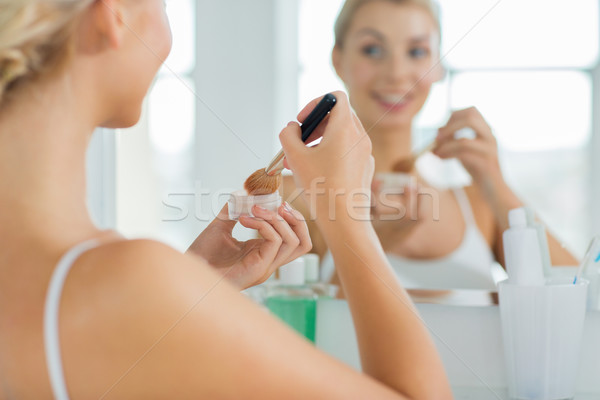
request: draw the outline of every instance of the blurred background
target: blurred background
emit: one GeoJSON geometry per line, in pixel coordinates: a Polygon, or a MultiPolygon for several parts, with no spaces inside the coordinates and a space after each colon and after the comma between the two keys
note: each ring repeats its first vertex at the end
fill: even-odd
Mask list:
{"type": "MultiPolygon", "coordinates": [[[[100,225],[116,228],[129,237],[150,237],[184,250],[219,211],[231,191],[241,188],[246,177],[260,167],[264,167],[279,148],[277,134],[308,101],[329,91],[344,89],[331,68],[330,53],[333,43],[333,23],[343,0],[166,0],[174,37],[173,52],[163,67],[146,102],[143,118],[136,127],[116,133],[99,131],[90,150],[90,205],[100,225]]],[[[432,140],[437,128],[445,124],[451,110],[475,105],[492,127],[499,143],[501,163],[506,179],[521,198],[535,210],[567,247],[581,257],[592,235],[600,231],[600,201],[600,168],[594,152],[600,151],[600,127],[599,11],[597,0],[560,1],[556,0],[439,0],[442,20],[442,58],[447,71],[445,80],[437,84],[415,127],[415,145],[432,140]]],[[[431,156],[421,160],[423,168],[457,184],[469,183],[466,176],[455,163],[443,163],[431,156]]],[[[237,236],[249,234],[240,229],[237,236]]]]}

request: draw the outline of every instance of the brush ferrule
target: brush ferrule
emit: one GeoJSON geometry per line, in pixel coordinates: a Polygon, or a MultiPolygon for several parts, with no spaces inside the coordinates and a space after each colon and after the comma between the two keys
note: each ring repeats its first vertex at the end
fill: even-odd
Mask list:
{"type": "Polygon", "coordinates": [[[280,150],[271,161],[265,170],[267,175],[272,176],[276,175],[280,173],[281,173],[284,168],[283,162],[285,155],[283,151],[284,150],[280,150]]]}

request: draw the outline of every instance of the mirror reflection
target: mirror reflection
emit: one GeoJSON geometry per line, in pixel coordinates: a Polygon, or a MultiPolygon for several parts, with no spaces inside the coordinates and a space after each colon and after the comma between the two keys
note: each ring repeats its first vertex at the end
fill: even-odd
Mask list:
{"type": "MultiPolygon", "coordinates": [[[[120,229],[131,235],[152,235],[184,249],[205,222],[201,217],[225,201],[227,191],[239,188],[246,176],[270,158],[278,148],[277,133],[310,100],[331,90],[346,89],[355,111],[371,137],[375,166],[373,215],[377,232],[400,278],[408,288],[444,289],[459,288],[492,290],[502,275],[503,254],[501,233],[507,228],[508,209],[528,205],[546,228],[553,266],[576,265],[599,222],[591,205],[597,193],[597,176],[592,167],[594,75],[598,64],[598,4],[593,1],[582,1],[566,9],[552,2],[441,1],[432,5],[426,1],[350,1],[341,15],[342,0],[299,0],[295,2],[261,2],[251,9],[199,4],[186,0],[168,1],[174,32],[174,50],[157,81],[149,101],[147,113],[149,140],[121,136],[121,147],[139,149],[140,159],[160,172],[147,177],[147,182],[128,183],[130,171],[119,170],[122,197],[131,203],[119,203],[120,229]],[[254,144],[248,121],[235,121],[219,111],[221,99],[195,92],[205,81],[235,79],[238,88],[224,88],[223,98],[237,96],[258,77],[249,73],[267,65],[277,73],[268,75],[277,87],[269,89],[278,106],[258,102],[244,107],[262,115],[272,111],[268,143],[254,144]],[[220,183],[211,181],[206,166],[197,163],[199,143],[219,153],[224,161],[236,145],[242,149],[220,183]],[[207,38],[203,6],[227,16],[238,24],[238,32],[207,38]],[[220,135],[233,139],[232,130],[249,146],[237,143],[225,148],[205,124],[207,109],[219,114],[220,135]],[[254,33],[243,29],[263,23],[278,37],[270,41],[252,41],[254,33]],[[395,171],[395,165],[428,147],[433,151],[425,152],[407,170],[395,171]],[[140,206],[133,192],[155,194],[162,202],[140,206]],[[210,76],[196,64],[196,59],[214,65],[210,76]],[[241,15],[251,13],[255,20],[240,26],[241,15]],[[210,182],[210,200],[197,195],[210,182]],[[139,221],[160,221],[151,226],[140,225],[139,221]],[[227,62],[237,53],[242,63],[227,62]]],[[[323,259],[322,278],[335,280],[334,267],[316,226],[311,226],[314,249],[323,259]]],[[[289,196],[294,190],[293,178],[287,176],[282,190],[289,196]]],[[[289,200],[308,216],[310,211],[301,201],[289,200]]]]}

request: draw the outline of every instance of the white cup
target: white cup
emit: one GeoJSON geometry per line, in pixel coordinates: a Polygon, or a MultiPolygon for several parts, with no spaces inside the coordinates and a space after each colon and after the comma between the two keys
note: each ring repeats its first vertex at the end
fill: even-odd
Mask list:
{"type": "Polygon", "coordinates": [[[230,220],[238,220],[241,215],[252,215],[252,206],[257,205],[271,211],[276,211],[282,203],[282,199],[278,192],[266,195],[250,196],[243,190],[232,193],[228,201],[228,212],[230,220]]]}
{"type": "MultiPolygon", "coordinates": [[[[403,190],[406,187],[416,187],[416,178],[410,174],[401,172],[381,172],[376,174],[375,174],[374,178],[381,182],[380,190],[403,190]]],[[[402,191],[401,191],[396,194],[402,194],[402,191]]]]}
{"type": "Polygon", "coordinates": [[[505,280],[499,283],[499,301],[509,395],[510,399],[529,400],[553,400],[574,398],[585,315],[588,282],[583,279],[575,285],[572,277],[552,277],[545,286],[524,286],[512,284],[505,280]]]}

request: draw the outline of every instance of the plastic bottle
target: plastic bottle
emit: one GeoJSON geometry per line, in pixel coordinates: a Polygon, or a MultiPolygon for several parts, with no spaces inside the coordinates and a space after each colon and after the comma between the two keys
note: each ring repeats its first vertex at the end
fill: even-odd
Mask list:
{"type": "Polygon", "coordinates": [[[539,286],[545,284],[543,264],[540,248],[540,244],[537,230],[532,227],[528,227],[526,213],[523,208],[517,208],[509,211],[508,215],[510,228],[503,233],[503,242],[506,268],[510,283],[526,286],[539,286]]]}
{"type": "Polygon", "coordinates": [[[537,233],[541,254],[544,276],[549,277],[552,275],[550,255],[546,232],[544,225],[540,223],[535,220],[535,216],[533,210],[529,207],[524,207],[525,212],[527,217],[527,225],[535,229],[537,233]]]}
{"type": "Polygon", "coordinates": [[[279,270],[279,282],[267,288],[267,294],[265,304],[270,311],[277,316],[295,330],[308,339],[313,342],[315,341],[316,309],[318,295],[315,292],[310,286],[305,284],[305,270],[304,259],[299,258],[286,265],[282,266],[279,270]]]}
{"type": "Polygon", "coordinates": [[[306,285],[311,287],[315,293],[320,298],[334,298],[339,290],[338,286],[319,281],[320,273],[319,266],[320,262],[318,254],[309,253],[302,256],[305,263],[305,279],[306,285]]]}

